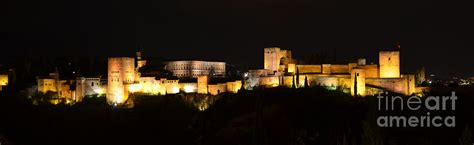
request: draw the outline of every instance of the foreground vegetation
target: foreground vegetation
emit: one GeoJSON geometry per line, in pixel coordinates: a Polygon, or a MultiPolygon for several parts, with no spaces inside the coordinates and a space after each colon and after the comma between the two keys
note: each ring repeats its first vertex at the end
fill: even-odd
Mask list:
{"type": "Polygon", "coordinates": [[[299,89],[284,88],[258,89],[251,91],[242,91],[236,94],[222,94],[211,99],[204,99],[199,95],[191,95],[196,99],[189,99],[186,94],[162,96],[149,96],[139,95],[135,96],[134,108],[116,108],[106,105],[105,97],[91,97],[73,105],[60,104],[56,105],[46,104],[34,105],[28,98],[15,95],[9,95],[1,94],[0,99],[0,134],[12,144],[26,145],[39,144],[49,145],[84,144],[156,144],[237,145],[327,145],[331,144],[340,145],[396,145],[422,145],[449,144],[454,145],[469,142],[470,129],[465,126],[473,126],[473,110],[474,102],[471,94],[474,94],[474,88],[436,88],[430,95],[449,95],[451,90],[456,89],[459,99],[456,111],[457,123],[455,128],[378,128],[375,119],[377,115],[376,106],[376,97],[363,98],[350,96],[337,90],[330,91],[323,88],[316,87],[299,89]],[[196,107],[196,100],[212,100],[210,106],[203,111],[196,107]]]}

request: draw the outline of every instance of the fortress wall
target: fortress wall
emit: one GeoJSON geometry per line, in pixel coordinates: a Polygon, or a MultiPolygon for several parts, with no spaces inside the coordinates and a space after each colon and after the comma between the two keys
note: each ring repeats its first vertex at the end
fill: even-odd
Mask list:
{"type": "MultiPolygon", "coordinates": [[[[297,65],[297,68],[300,74],[307,73],[323,73],[321,72],[321,68],[322,66],[320,65],[297,65]]],[[[296,73],[296,70],[295,71],[296,73]]]]}
{"type": "Polygon", "coordinates": [[[198,83],[179,83],[179,87],[180,91],[187,93],[197,93],[198,89],[198,83]]]}
{"type": "Polygon", "coordinates": [[[331,64],[322,64],[322,74],[331,74],[331,64]]]}
{"type": "Polygon", "coordinates": [[[390,91],[403,94],[407,94],[407,83],[408,83],[406,78],[367,78],[366,80],[366,84],[380,87],[390,91]]]}
{"type": "Polygon", "coordinates": [[[348,72],[352,72],[352,69],[358,66],[358,64],[356,63],[349,63],[348,66],[348,72]]]}
{"type": "Polygon", "coordinates": [[[166,92],[165,88],[161,83],[161,81],[155,79],[155,77],[140,77],[138,81],[140,83],[131,85],[130,90],[130,92],[138,92],[152,94],[159,94],[164,95],[166,92]]]}
{"type": "Polygon", "coordinates": [[[236,93],[241,89],[242,85],[242,81],[238,80],[237,81],[227,82],[227,91],[229,92],[236,93]]]}
{"type": "Polygon", "coordinates": [[[216,94],[222,93],[227,91],[227,83],[220,83],[218,84],[213,84],[209,85],[208,84],[209,94],[214,95],[218,95],[216,94]]]}
{"type": "Polygon", "coordinates": [[[283,82],[282,85],[288,87],[292,87],[293,79],[293,77],[291,76],[283,76],[282,79],[283,82]]]}
{"type": "Polygon", "coordinates": [[[349,73],[349,66],[347,65],[336,64],[332,64],[330,70],[331,68],[331,73],[340,73],[338,74],[343,73],[349,73]]]}
{"type": "Polygon", "coordinates": [[[378,65],[374,64],[370,65],[358,66],[358,68],[360,68],[364,69],[366,74],[366,78],[379,78],[379,72],[378,65]]]}
{"type": "Polygon", "coordinates": [[[350,89],[351,87],[351,77],[349,76],[345,77],[338,77],[339,79],[339,85],[341,86],[338,86],[346,89],[350,89]]]}
{"type": "Polygon", "coordinates": [[[429,92],[430,91],[430,87],[415,87],[415,91],[416,93],[429,92]]]}
{"type": "Polygon", "coordinates": [[[280,77],[276,76],[267,76],[265,77],[260,77],[259,81],[259,85],[262,86],[271,87],[275,87],[279,85],[280,83],[280,77]]]}
{"type": "Polygon", "coordinates": [[[325,76],[323,77],[315,77],[314,82],[309,81],[311,85],[310,86],[316,85],[328,87],[335,87],[339,86],[339,78],[335,77],[330,77],[332,76],[327,77],[325,76]]]}
{"type": "MultiPolygon", "coordinates": [[[[300,75],[299,80],[299,84],[300,86],[304,86],[305,76],[307,77],[309,86],[316,86],[318,85],[330,87],[332,86],[337,87],[343,86],[342,87],[347,89],[350,83],[350,76],[348,75],[333,75],[315,74],[308,74],[304,75],[300,75]]],[[[284,80],[283,85],[287,87],[292,87],[293,80],[293,76],[284,76],[282,80],[283,82],[284,80]]],[[[295,83],[297,83],[297,82],[295,79],[295,83]]],[[[295,78],[296,79],[296,75],[295,78]]]]}
{"type": "Polygon", "coordinates": [[[407,95],[410,95],[416,93],[416,89],[415,82],[416,84],[415,75],[409,74],[407,75],[402,75],[402,78],[406,79],[407,85],[407,95]]]}
{"type": "Polygon", "coordinates": [[[165,86],[166,94],[175,94],[179,93],[180,90],[179,85],[179,80],[164,80],[162,84],[165,86]]]}

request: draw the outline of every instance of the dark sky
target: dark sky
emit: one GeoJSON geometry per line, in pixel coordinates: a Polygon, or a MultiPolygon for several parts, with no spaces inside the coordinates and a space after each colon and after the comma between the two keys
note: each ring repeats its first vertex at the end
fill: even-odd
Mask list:
{"type": "Polygon", "coordinates": [[[469,76],[474,75],[473,50],[473,24],[470,20],[474,14],[474,10],[466,4],[424,0],[407,1],[359,0],[346,0],[342,1],[322,0],[316,1],[300,0],[157,0],[153,1],[95,0],[69,1],[65,0],[17,1],[10,0],[2,8],[0,30],[0,49],[4,50],[0,55],[2,62],[23,55],[26,49],[36,55],[53,58],[58,56],[75,57],[102,57],[124,55],[132,55],[138,45],[144,46],[146,55],[171,59],[190,58],[225,60],[230,63],[254,67],[262,67],[264,47],[277,46],[292,50],[296,58],[319,53],[331,53],[336,50],[338,59],[348,59],[362,57],[369,58],[368,62],[376,62],[378,51],[387,48],[392,48],[396,40],[401,42],[402,72],[411,72],[424,65],[428,72],[443,75],[456,75],[469,76]]]}

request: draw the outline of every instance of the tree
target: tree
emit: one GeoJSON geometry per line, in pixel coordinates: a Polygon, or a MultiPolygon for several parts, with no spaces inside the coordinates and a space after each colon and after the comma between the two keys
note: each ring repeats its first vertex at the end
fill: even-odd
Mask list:
{"type": "Polygon", "coordinates": [[[307,88],[309,87],[307,76],[305,76],[304,87],[307,88]]]}
{"type": "Polygon", "coordinates": [[[300,86],[299,85],[299,70],[297,66],[296,69],[296,75],[297,73],[296,78],[296,87],[300,86]]]}
{"type": "Polygon", "coordinates": [[[285,86],[284,81],[284,76],[285,75],[281,76],[281,81],[280,85],[284,87],[285,86]]]}
{"type": "Polygon", "coordinates": [[[367,98],[368,104],[368,110],[367,114],[366,119],[363,123],[363,131],[361,137],[361,145],[383,145],[383,138],[380,131],[380,127],[376,124],[377,116],[377,107],[376,98],[374,97],[369,97],[371,98],[367,98]]]}
{"type": "Polygon", "coordinates": [[[354,77],[355,77],[354,82],[354,96],[358,96],[357,87],[357,72],[354,77]]]}
{"type": "Polygon", "coordinates": [[[293,75],[292,80],[292,88],[296,88],[295,81],[295,75],[293,75]]]}
{"type": "Polygon", "coordinates": [[[466,124],[466,126],[459,140],[459,145],[471,145],[473,144],[472,135],[471,131],[470,131],[468,126],[466,124]]]}

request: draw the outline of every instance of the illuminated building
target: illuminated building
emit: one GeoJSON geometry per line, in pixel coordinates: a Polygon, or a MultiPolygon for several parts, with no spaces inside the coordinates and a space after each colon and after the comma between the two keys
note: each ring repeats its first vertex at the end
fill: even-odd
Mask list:
{"type": "MultiPolygon", "coordinates": [[[[291,51],[287,50],[282,50],[281,48],[275,47],[271,47],[273,48],[264,48],[264,69],[269,71],[272,72],[283,71],[288,68],[286,67],[289,63],[293,63],[296,61],[292,59],[292,55],[291,51]]],[[[291,70],[288,72],[292,72],[291,70]]]]}
{"type": "Polygon", "coordinates": [[[108,61],[108,82],[107,93],[106,97],[109,104],[121,104],[125,102],[128,98],[128,90],[130,85],[134,83],[135,75],[135,60],[134,58],[122,57],[117,57],[115,58],[109,58],[108,61]]]}
{"type": "Polygon", "coordinates": [[[77,101],[81,101],[85,96],[101,95],[105,94],[105,92],[102,87],[102,85],[100,81],[100,77],[78,77],[76,80],[75,100],[77,101]]]}
{"type": "Polygon", "coordinates": [[[193,60],[186,61],[188,60],[184,61],[170,61],[166,62],[166,64],[165,69],[173,73],[174,76],[181,78],[190,78],[188,77],[196,78],[199,76],[205,75],[210,76],[224,76],[226,72],[226,64],[227,63],[223,62],[203,61],[193,60]]]}
{"type": "Polygon", "coordinates": [[[42,93],[53,92],[57,92],[58,89],[57,86],[56,80],[51,78],[38,78],[37,80],[38,88],[38,92],[42,93]]]}
{"type": "Polygon", "coordinates": [[[0,74],[0,91],[2,91],[2,88],[8,85],[8,80],[9,82],[8,78],[8,74],[0,74]]]}
{"type": "Polygon", "coordinates": [[[296,87],[304,86],[305,78],[307,78],[309,87],[317,85],[332,89],[340,88],[345,92],[360,96],[371,95],[386,90],[408,95],[415,93],[419,90],[415,85],[414,75],[405,74],[403,75],[400,74],[400,55],[399,51],[381,51],[379,54],[379,60],[380,64],[367,64],[365,58],[358,59],[357,61],[340,64],[297,64],[295,60],[291,57],[291,51],[281,49],[276,47],[264,48],[264,69],[250,70],[246,73],[244,87],[248,89],[261,86],[270,87],[283,86],[292,87],[294,82],[296,87]]]}
{"type": "Polygon", "coordinates": [[[75,85],[75,80],[69,80],[65,79],[63,80],[59,79],[59,74],[57,73],[51,73],[47,76],[43,77],[37,77],[37,92],[40,93],[45,94],[49,92],[49,93],[53,93],[58,96],[52,99],[54,100],[49,100],[57,103],[63,101],[69,102],[74,101],[75,101],[76,91],[70,88],[75,85]]]}

